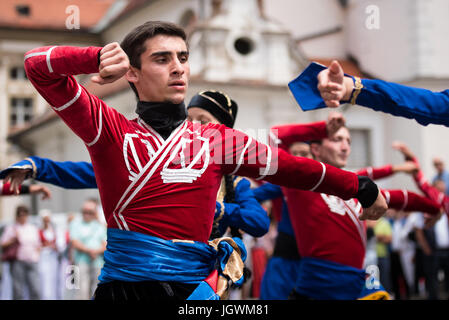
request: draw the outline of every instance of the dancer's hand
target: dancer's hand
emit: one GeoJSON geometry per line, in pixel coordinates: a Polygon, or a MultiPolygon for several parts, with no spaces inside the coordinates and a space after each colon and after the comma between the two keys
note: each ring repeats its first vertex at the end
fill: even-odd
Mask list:
{"type": "Polygon", "coordinates": [[[129,60],[127,55],[117,42],[113,42],[104,46],[100,53],[100,57],[99,74],[94,76],[91,78],[92,82],[102,85],[104,84],[111,83],[119,79],[126,74],[130,66],[129,60]]]}
{"type": "Polygon", "coordinates": [[[345,119],[341,113],[335,112],[330,112],[326,124],[327,133],[329,137],[335,134],[339,129],[345,125],[345,119]]]}
{"type": "Polygon", "coordinates": [[[31,169],[13,169],[8,173],[4,179],[4,183],[10,183],[10,191],[14,193],[12,194],[19,195],[20,193],[20,187],[25,179],[27,178],[31,171],[31,169]]]}
{"type": "Polygon", "coordinates": [[[383,196],[379,190],[378,196],[375,202],[368,208],[364,208],[362,213],[359,217],[360,220],[377,220],[383,216],[388,208],[386,201],[383,196]]]}
{"type": "Polygon", "coordinates": [[[341,66],[338,62],[334,60],[330,65],[329,68],[322,71],[317,75],[318,81],[318,89],[327,107],[334,108],[338,107],[340,105],[340,101],[345,100],[349,100],[354,86],[351,78],[343,76],[345,75],[341,66]]]}

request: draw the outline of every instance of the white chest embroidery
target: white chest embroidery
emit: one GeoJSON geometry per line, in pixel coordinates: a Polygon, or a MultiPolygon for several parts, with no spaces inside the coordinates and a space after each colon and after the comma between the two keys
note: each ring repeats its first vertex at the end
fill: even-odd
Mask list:
{"type": "Polygon", "coordinates": [[[344,216],[346,213],[359,214],[361,210],[361,206],[360,203],[356,203],[353,199],[346,201],[342,200],[342,199],[335,196],[323,194],[320,195],[328,206],[331,212],[344,216]]]}
{"type": "Polygon", "coordinates": [[[168,159],[165,163],[161,172],[161,176],[164,183],[191,183],[200,177],[204,173],[208,166],[210,161],[210,148],[209,139],[200,136],[199,132],[186,130],[191,135],[190,138],[182,137],[177,145],[172,150],[168,159]]]}
{"type": "Polygon", "coordinates": [[[352,221],[356,227],[361,239],[365,247],[366,245],[366,233],[362,222],[358,218],[362,211],[363,210],[361,204],[357,202],[353,199],[346,201],[342,200],[342,199],[332,195],[320,194],[324,201],[332,212],[343,216],[347,214],[352,221]]]}
{"type": "Polygon", "coordinates": [[[142,145],[147,150],[148,158],[149,160],[155,155],[155,150],[149,140],[152,134],[148,133],[145,133],[138,131],[135,133],[129,133],[125,134],[123,145],[123,154],[126,166],[129,172],[129,178],[132,182],[140,172],[147,162],[142,163],[143,159],[138,154],[137,150],[142,149],[142,145]]]}

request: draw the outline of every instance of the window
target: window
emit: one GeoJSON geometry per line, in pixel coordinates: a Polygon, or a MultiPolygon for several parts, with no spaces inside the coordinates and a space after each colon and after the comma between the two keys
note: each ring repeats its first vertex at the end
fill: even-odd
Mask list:
{"type": "Polygon", "coordinates": [[[371,148],[370,130],[366,129],[350,129],[351,139],[351,154],[349,157],[347,167],[354,170],[358,170],[372,165],[371,148]]]}
{"type": "Polygon", "coordinates": [[[16,8],[16,12],[19,16],[26,17],[30,16],[31,11],[29,5],[25,4],[18,4],[20,5],[16,5],[15,10],[16,8]]]}
{"type": "Polygon", "coordinates": [[[247,55],[251,53],[254,49],[254,43],[250,38],[246,37],[241,37],[237,39],[236,39],[234,43],[234,47],[236,51],[242,55],[247,55]]]}
{"type": "Polygon", "coordinates": [[[26,80],[27,78],[25,70],[23,67],[14,67],[10,69],[10,78],[13,80],[26,80]]]}
{"type": "Polygon", "coordinates": [[[11,98],[10,105],[10,126],[20,126],[31,120],[33,116],[33,100],[30,98],[11,98]]]}

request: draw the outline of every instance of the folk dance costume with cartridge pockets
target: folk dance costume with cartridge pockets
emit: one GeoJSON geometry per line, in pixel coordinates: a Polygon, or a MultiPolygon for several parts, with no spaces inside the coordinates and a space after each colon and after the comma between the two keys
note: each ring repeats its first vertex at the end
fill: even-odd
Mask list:
{"type": "Polygon", "coordinates": [[[80,74],[98,73],[98,57],[101,47],[85,47],[53,46],[38,48],[27,52],[25,56],[25,70],[30,81],[58,115],[85,144],[90,155],[108,227],[108,246],[97,292],[102,291],[103,296],[111,298],[111,284],[127,285],[139,283],[150,286],[157,282],[185,288],[180,295],[168,288],[161,298],[187,299],[195,288],[212,273],[217,260],[222,272],[233,270],[231,274],[226,275],[227,279],[238,283],[242,276],[241,268],[245,254],[237,240],[229,239],[213,244],[208,243],[216,205],[216,197],[222,176],[228,174],[250,177],[293,188],[310,189],[348,199],[364,193],[359,190],[359,179],[355,174],[307,159],[296,158],[283,151],[258,142],[241,132],[216,124],[202,125],[183,120],[166,138],[140,118],[129,120],[95,96],[89,93],[73,76],[80,74]],[[227,267],[227,262],[232,262],[237,268],[227,267]]]}
{"type": "MultiPolygon", "coordinates": [[[[366,243],[366,228],[365,223],[357,218],[362,213],[362,208],[356,199],[346,201],[337,197],[320,193],[293,189],[283,187],[282,191],[286,199],[298,249],[301,257],[298,266],[294,297],[312,299],[355,299],[371,297],[384,299],[389,297],[379,282],[367,288],[366,275],[362,268],[365,255],[366,243]]],[[[381,190],[382,194],[386,200],[389,208],[407,211],[421,211],[437,214],[439,210],[437,203],[427,198],[406,190],[381,190]]],[[[324,121],[316,123],[308,124],[287,125],[275,127],[272,137],[280,144],[290,141],[305,141],[304,130],[308,127],[314,127],[308,140],[320,140],[327,135],[324,121]]],[[[373,179],[378,179],[392,174],[391,164],[377,169],[369,168],[362,170],[357,174],[367,176],[373,179]]]]}

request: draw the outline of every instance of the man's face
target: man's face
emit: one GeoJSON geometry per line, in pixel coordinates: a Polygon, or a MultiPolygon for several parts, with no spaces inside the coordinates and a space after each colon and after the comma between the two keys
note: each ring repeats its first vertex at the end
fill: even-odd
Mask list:
{"type": "Polygon", "coordinates": [[[434,183],[434,187],[441,192],[446,193],[446,185],[444,181],[442,180],[436,180],[434,183]]]}
{"type": "Polygon", "coordinates": [[[292,144],[291,144],[289,148],[289,151],[293,156],[302,157],[312,158],[312,156],[310,152],[310,147],[308,144],[301,142],[296,142],[292,144]]]}
{"type": "Polygon", "coordinates": [[[30,213],[26,212],[23,211],[21,212],[17,215],[17,222],[22,225],[26,224],[28,220],[29,214],[30,213]]]}
{"type": "Polygon", "coordinates": [[[164,35],[158,35],[145,41],[145,50],[140,57],[141,61],[141,68],[139,69],[132,67],[127,74],[127,80],[133,83],[138,91],[140,100],[152,102],[163,102],[180,103],[184,100],[188,85],[188,81],[190,74],[190,68],[188,60],[188,55],[187,46],[184,40],[180,37],[164,35]]]}
{"type": "Polygon", "coordinates": [[[90,201],[88,201],[84,203],[84,204],[81,211],[82,211],[82,216],[84,221],[89,222],[96,219],[97,209],[97,208],[96,204],[90,201]]]}
{"type": "Polygon", "coordinates": [[[324,139],[323,138],[321,145],[317,144],[313,145],[314,154],[317,160],[324,162],[338,168],[346,167],[348,157],[349,157],[351,149],[351,141],[350,134],[348,128],[342,127],[332,136],[324,139]]]}
{"type": "Polygon", "coordinates": [[[192,107],[188,109],[188,120],[194,122],[201,122],[201,124],[205,125],[209,123],[220,124],[222,124],[209,112],[201,108],[196,107],[192,107]]]}
{"type": "Polygon", "coordinates": [[[439,173],[443,172],[444,168],[444,165],[442,160],[438,159],[434,159],[433,163],[435,168],[439,173]]]}

